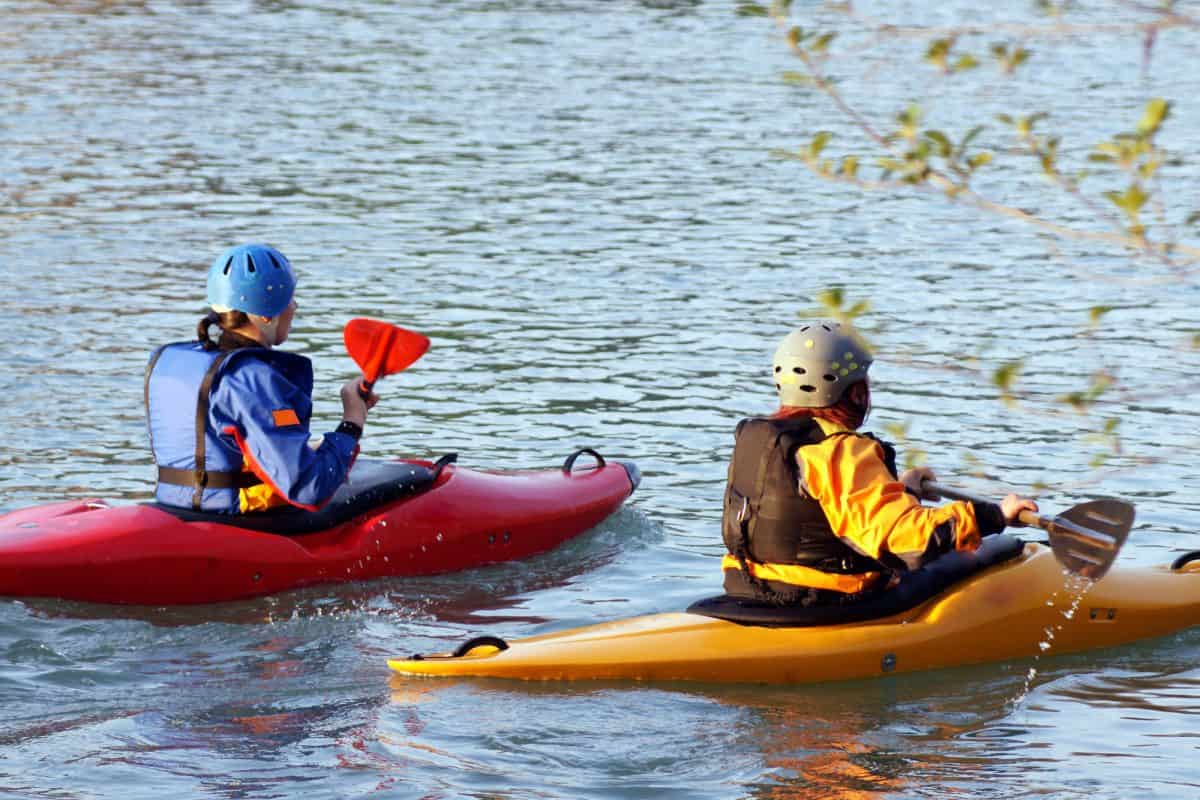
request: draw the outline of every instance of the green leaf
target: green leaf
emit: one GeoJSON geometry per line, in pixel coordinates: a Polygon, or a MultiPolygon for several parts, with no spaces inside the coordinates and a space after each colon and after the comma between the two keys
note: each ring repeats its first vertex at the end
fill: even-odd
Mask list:
{"type": "Polygon", "coordinates": [[[1098,306],[1094,306],[1089,309],[1089,320],[1091,325],[1097,325],[1104,315],[1113,310],[1113,306],[1099,305],[1098,306]]]}
{"type": "Polygon", "coordinates": [[[817,294],[816,299],[826,310],[837,312],[841,310],[845,297],[843,287],[833,287],[828,289],[823,290],[817,294]]]}
{"type": "Polygon", "coordinates": [[[952,152],[952,145],[948,136],[939,130],[926,130],[924,136],[936,145],[937,149],[938,155],[944,158],[948,158],[952,152]]]}
{"type": "Polygon", "coordinates": [[[925,54],[925,60],[943,68],[952,45],[952,39],[937,39],[930,42],[925,54]]]}
{"type": "Polygon", "coordinates": [[[1139,184],[1134,182],[1122,193],[1114,191],[1105,192],[1104,196],[1132,218],[1136,217],[1149,197],[1139,184]]]}
{"type": "Polygon", "coordinates": [[[832,133],[828,131],[821,131],[814,135],[809,145],[809,157],[813,159],[817,159],[828,142],[832,137],[832,133]]]}
{"type": "Polygon", "coordinates": [[[902,171],[904,167],[903,163],[897,159],[886,157],[881,157],[877,159],[877,163],[883,171],[884,180],[892,173],[902,171]]]}
{"type": "Polygon", "coordinates": [[[854,319],[868,312],[870,308],[870,303],[867,301],[857,301],[848,309],[844,311],[844,316],[850,319],[854,319]]]}
{"type": "Polygon", "coordinates": [[[979,66],[978,60],[970,54],[962,54],[955,62],[953,68],[955,72],[963,71],[975,68],[979,66]]]}
{"type": "Polygon", "coordinates": [[[735,12],[738,16],[751,17],[766,17],[769,15],[768,8],[758,3],[745,1],[739,3],[735,12]]]}
{"type": "Polygon", "coordinates": [[[1013,117],[1006,113],[996,114],[996,119],[1002,123],[1006,125],[1014,125],[1015,121],[1013,117]]]}
{"type": "Polygon", "coordinates": [[[809,47],[810,51],[815,52],[823,52],[827,49],[829,44],[836,38],[837,34],[834,32],[827,32],[817,37],[809,47]]]}
{"type": "Polygon", "coordinates": [[[1153,137],[1169,114],[1171,103],[1161,98],[1154,98],[1148,102],[1143,115],[1137,126],[1137,133],[1144,137],[1153,137]]]}
{"type": "Polygon", "coordinates": [[[965,151],[966,149],[971,143],[986,127],[982,125],[978,125],[969,130],[960,143],[958,149],[960,153],[965,151]]]}
{"type": "Polygon", "coordinates": [[[812,76],[806,73],[788,70],[790,71],[784,71],[781,75],[782,80],[787,83],[799,86],[812,86],[814,82],[812,76]]]}
{"type": "Polygon", "coordinates": [[[1037,122],[1049,116],[1046,112],[1040,112],[1024,117],[1020,117],[1015,124],[1019,135],[1023,137],[1030,135],[1037,122]]]}
{"type": "Polygon", "coordinates": [[[1016,379],[1022,370],[1023,362],[1019,360],[1006,363],[997,368],[993,373],[992,380],[993,384],[1006,393],[1010,391],[1016,379]]]}
{"type": "Polygon", "coordinates": [[[1084,392],[1078,391],[1062,395],[1057,400],[1071,406],[1078,411],[1084,411],[1089,403],[1084,392]]]}
{"type": "Polygon", "coordinates": [[[993,160],[993,153],[986,151],[982,151],[972,156],[967,160],[967,164],[970,169],[974,170],[989,163],[993,160]]]}
{"type": "Polygon", "coordinates": [[[921,118],[921,107],[915,104],[910,104],[907,108],[896,115],[896,119],[899,126],[898,136],[905,140],[911,141],[916,137],[921,118]]]}
{"type": "Polygon", "coordinates": [[[1192,211],[1188,216],[1185,222],[1186,225],[1192,225],[1199,221],[1200,221],[1200,211],[1192,211]]]}
{"type": "Polygon", "coordinates": [[[843,158],[840,167],[840,173],[845,176],[853,178],[857,176],[858,164],[858,157],[849,155],[843,158]]]}

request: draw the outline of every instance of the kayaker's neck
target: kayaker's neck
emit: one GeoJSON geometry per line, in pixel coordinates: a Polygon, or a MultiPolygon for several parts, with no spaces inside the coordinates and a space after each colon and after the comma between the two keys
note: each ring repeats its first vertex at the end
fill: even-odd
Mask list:
{"type": "Polygon", "coordinates": [[[270,349],[268,345],[256,337],[252,336],[241,327],[222,331],[217,343],[217,350],[230,350],[251,347],[263,347],[270,349]]]}

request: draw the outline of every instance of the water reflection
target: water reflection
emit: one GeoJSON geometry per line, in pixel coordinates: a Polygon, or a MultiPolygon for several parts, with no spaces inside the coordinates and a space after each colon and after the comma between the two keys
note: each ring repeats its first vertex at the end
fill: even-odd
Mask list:
{"type": "MultiPolygon", "coordinates": [[[[386,775],[398,769],[421,771],[435,768],[486,772],[499,753],[508,768],[536,774],[548,769],[547,752],[529,743],[549,734],[537,721],[539,713],[553,711],[554,735],[577,745],[610,730],[608,715],[620,708],[640,724],[623,727],[622,751],[631,775],[654,774],[668,786],[688,785],[695,793],[774,798],[850,798],[923,796],[934,787],[958,787],[969,793],[987,785],[991,796],[1014,796],[1032,782],[1048,792],[1064,791],[1080,770],[1121,755],[1130,770],[1152,773],[1161,759],[1174,753],[1183,758],[1190,747],[1170,718],[1195,713],[1200,687],[1195,668],[1196,636],[1187,634],[1150,645],[1138,645],[1101,652],[1102,668],[1095,657],[1069,656],[1051,660],[1025,704],[1013,705],[1024,690],[1026,661],[807,687],[723,686],[597,682],[550,683],[473,679],[417,679],[392,675],[390,705],[381,711],[373,768],[386,775]],[[1120,740],[1114,726],[1137,729],[1145,739],[1140,753],[1108,747],[1082,751],[1046,742],[1045,736],[1060,737],[1057,717],[1084,713],[1092,722],[1075,735],[1080,743],[1120,740]],[[468,708],[476,709],[479,730],[447,737],[446,725],[468,708]],[[689,753],[687,763],[662,764],[650,754],[665,750],[689,753]],[[1147,671],[1119,676],[1125,663],[1147,664],[1147,671]],[[696,763],[708,754],[714,760],[704,768],[696,763]]],[[[599,796],[623,796],[612,783],[584,781],[599,796]]],[[[557,768],[582,769],[574,759],[554,761],[557,768]]],[[[1191,787],[1194,778],[1182,773],[1174,784],[1191,787]]],[[[450,784],[461,789],[475,783],[477,775],[450,784]]],[[[626,788],[633,793],[646,787],[635,780],[626,788]]],[[[556,797],[554,785],[538,783],[549,794],[556,797]]]]}

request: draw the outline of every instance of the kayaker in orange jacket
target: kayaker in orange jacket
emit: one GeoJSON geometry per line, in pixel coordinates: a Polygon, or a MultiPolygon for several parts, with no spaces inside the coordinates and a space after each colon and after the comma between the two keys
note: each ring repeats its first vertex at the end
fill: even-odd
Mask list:
{"type": "Polygon", "coordinates": [[[897,474],[894,447],[870,434],[858,432],[871,408],[867,372],[874,358],[854,333],[835,322],[817,322],[799,327],[784,339],[774,356],[774,378],[782,407],[771,417],[744,419],[737,425],[723,512],[723,537],[729,552],[722,561],[727,594],[780,603],[841,604],[854,602],[884,589],[896,574],[919,567],[945,552],[977,549],[981,536],[999,532],[1016,521],[1021,509],[1038,510],[1034,502],[1011,493],[998,504],[962,502],[930,507],[921,504],[921,481],[935,479],[931,469],[920,467],[897,474]]]}

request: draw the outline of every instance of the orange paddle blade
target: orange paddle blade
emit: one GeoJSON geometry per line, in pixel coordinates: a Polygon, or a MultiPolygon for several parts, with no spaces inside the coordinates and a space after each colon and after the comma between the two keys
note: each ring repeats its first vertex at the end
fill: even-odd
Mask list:
{"type": "Polygon", "coordinates": [[[418,360],[429,349],[430,340],[423,335],[385,322],[363,318],[355,318],[344,326],[344,341],[348,353],[363,372],[365,382],[368,386],[384,376],[402,371],[418,360]]]}

